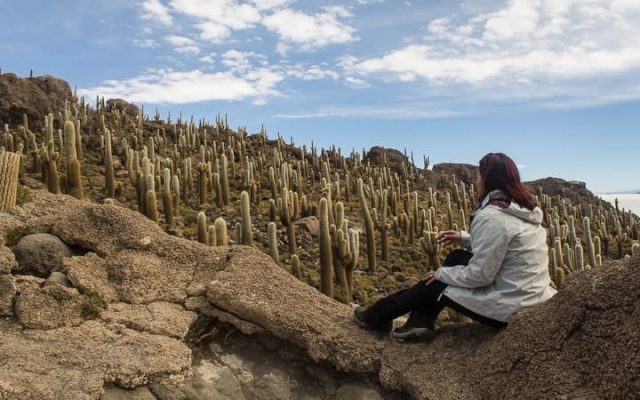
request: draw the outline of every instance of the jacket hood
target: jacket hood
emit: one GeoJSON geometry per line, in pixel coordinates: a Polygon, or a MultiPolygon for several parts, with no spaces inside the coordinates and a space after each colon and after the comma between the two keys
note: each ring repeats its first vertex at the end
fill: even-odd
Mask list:
{"type": "MultiPolygon", "coordinates": [[[[543,211],[538,207],[536,207],[532,210],[522,207],[512,200],[507,207],[496,207],[501,211],[514,216],[522,220],[533,224],[538,225],[542,224],[543,220],[543,211]]],[[[489,193],[482,202],[481,207],[482,208],[489,204],[489,201],[495,197],[501,196],[503,192],[496,190],[489,193]]]]}
{"type": "Polygon", "coordinates": [[[508,208],[501,209],[501,211],[514,216],[520,219],[530,223],[538,225],[542,224],[543,220],[543,211],[538,207],[536,207],[532,210],[522,207],[518,204],[512,201],[508,208]]]}

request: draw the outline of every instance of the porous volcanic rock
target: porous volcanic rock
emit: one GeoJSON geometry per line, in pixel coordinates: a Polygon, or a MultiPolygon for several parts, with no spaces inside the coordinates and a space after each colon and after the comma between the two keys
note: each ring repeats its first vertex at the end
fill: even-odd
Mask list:
{"type": "Polygon", "coordinates": [[[81,307],[85,299],[75,288],[69,288],[59,285],[53,285],[40,288],[35,288],[24,292],[19,295],[16,300],[15,308],[18,319],[23,326],[34,329],[52,329],[67,326],[77,326],[83,323],[84,320],[81,315],[81,307]]]}

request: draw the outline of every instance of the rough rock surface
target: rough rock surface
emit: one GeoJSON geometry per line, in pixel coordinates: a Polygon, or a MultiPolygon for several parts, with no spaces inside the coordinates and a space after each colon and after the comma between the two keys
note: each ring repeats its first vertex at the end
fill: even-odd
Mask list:
{"type": "Polygon", "coordinates": [[[4,246],[0,246],[0,274],[9,274],[14,267],[16,262],[14,253],[12,252],[10,248],[4,246]]]}
{"type": "Polygon", "coordinates": [[[0,275],[0,316],[9,315],[13,314],[13,299],[16,294],[17,290],[14,277],[10,275],[0,275]]]}
{"type": "Polygon", "coordinates": [[[84,320],[81,315],[82,309],[82,305],[85,299],[75,288],[67,288],[59,285],[50,286],[28,290],[18,296],[15,305],[15,309],[18,319],[23,326],[34,329],[52,329],[65,326],[77,326],[83,323],[84,320]]]}
{"type": "Polygon", "coordinates": [[[182,343],[174,339],[123,329],[93,321],[88,321],[77,327],[71,328],[67,327],[48,331],[32,330],[21,331],[15,327],[2,326],[0,330],[0,353],[7,362],[0,363],[0,398],[20,400],[73,400],[98,399],[105,382],[111,382],[121,387],[132,388],[154,381],[170,382],[176,379],[180,380],[187,372],[191,363],[191,351],[182,343]]]}
{"type": "MultiPolygon", "coordinates": [[[[31,232],[51,232],[68,244],[92,252],[64,260],[64,269],[75,288],[54,285],[42,288],[43,279],[15,276],[18,319],[0,320],[0,398],[77,399],[99,399],[106,383],[127,389],[148,384],[157,399],[199,398],[172,394],[194,393],[194,385],[176,391],[166,382],[187,379],[191,372],[191,351],[181,339],[188,326],[201,337],[215,333],[216,327],[198,324],[190,310],[235,325],[247,333],[288,343],[319,363],[362,376],[376,376],[385,386],[417,399],[603,398],[632,399],[640,392],[640,337],[636,327],[640,325],[640,259],[634,259],[631,266],[612,263],[600,269],[570,275],[564,288],[546,304],[518,314],[508,328],[500,331],[478,325],[447,327],[430,343],[398,344],[360,329],[351,321],[351,308],[325,297],[275,265],[267,255],[245,246],[215,248],[167,235],[158,226],[141,215],[121,207],[80,202],[69,197],[34,191],[32,200],[23,206],[23,227],[31,232]],[[110,304],[97,321],[86,321],[73,314],[63,319],[48,310],[75,309],[76,301],[96,292],[110,304]],[[53,321],[54,327],[43,325],[45,319],[53,321]],[[63,320],[75,326],[58,327],[63,320]]],[[[283,380],[277,372],[258,381],[270,395],[287,397],[287,386],[272,384],[283,380]]],[[[282,345],[266,346],[285,358],[294,359],[282,345]]],[[[232,378],[222,392],[237,393],[232,378]]],[[[349,393],[354,388],[343,387],[340,393],[349,393]]]]}
{"type": "Polygon", "coordinates": [[[0,127],[5,123],[14,126],[22,123],[23,114],[27,115],[31,130],[35,132],[42,126],[45,114],[56,112],[64,108],[64,101],[72,99],[72,90],[66,81],[50,76],[42,76],[29,79],[22,79],[11,73],[2,73],[0,77],[0,127]]]}
{"type": "Polygon", "coordinates": [[[72,256],[73,254],[70,248],[63,242],[57,236],[45,233],[38,233],[25,236],[19,241],[13,250],[15,254],[18,265],[14,270],[17,274],[29,274],[43,278],[47,278],[52,271],[61,270],[64,258],[72,256]]]}
{"type": "Polygon", "coordinates": [[[193,312],[184,310],[180,305],[172,303],[160,302],[156,302],[146,305],[138,304],[116,303],[109,305],[109,309],[101,313],[101,318],[108,322],[115,323],[119,323],[136,330],[181,339],[185,337],[191,324],[195,321],[197,315],[193,312]]]}

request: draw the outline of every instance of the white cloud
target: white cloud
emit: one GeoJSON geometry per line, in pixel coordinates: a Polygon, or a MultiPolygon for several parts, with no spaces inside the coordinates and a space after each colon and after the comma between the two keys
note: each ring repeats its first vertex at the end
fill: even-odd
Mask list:
{"type": "Polygon", "coordinates": [[[136,46],[142,48],[154,48],[158,46],[158,44],[155,40],[151,39],[133,39],[132,43],[136,46]]]}
{"type": "Polygon", "coordinates": [[[199,61],[208,64],[214,64],[217,54],[215,53],[211,53],[207,55],[200,58],[199,61]]]}
{"type": "Polygon", "coordinates": [[[257,8],[260,10],[269,10],[285,6],[291,3],[296,0],[252,0],[252,2],[255,6],[257,8]]]}
{"type": "Polygon", "coordinates": [[[174,47],[174,50],[180,53],[197,54],[201,51],[200,50],[197,44],[193,39],[183,36],[171,34],[164,37],[165,41],[166,41],[174,47]]]}
{"type": "Polygon", "coordinates": [[[332,44],[352,42],[356,40],[354,28],[340,20],[352,16],[346,8],[339,6],[326,7],[321,13],[309,14],[289,9],[282,9],[264,18],[263,23],[268,30],[276,33],[280,37],[279,52],[285,52],[295,45],[306,51],[332,44]]]}
{"type": "Polygon", "coordinates": [[[92,98],[98,95],[107,98],[120,98],[139,103],[160,103],[179,104],[218,100],[224,100],[228,101],[250,99],[258,104],[266,102],[267,98],[280,95],[275,86],[283,79],[282,75],[268,69],[258,69],[243,75],[236,75],[230,72],[205,73],[199,70],[180,72],[167,69],[150,70],[145,74],[123,81],[108,80],[101,86],[79,90],[80,95],[92,98]]]}
{"type": "Polygon", "coordinates": [[[404,81],[424,81],[431,87],[467,88],[479,96],[500,96],[504,99],[522,96],[526,98],[545,97],[571,99],[578,100],[583,97],[622,98],[637,95],[632,87],[614,83],[630,74],[637,78],[640,73],[640,25],[636,23],[640,17],[640,2],[635,0],[510,0],[501,9],[476,15],[464,20],[456,20],[455,16],[435,19],[428,23],[428,35],[422,40],[391,51],[379,57],[357,60],[352,57],[342,64],[346,74],[361,77],[378,75],[386,79],[404,81]]]}
{"type": "Polygon", "coordinates": [[[313,65],[309,66],[302,64],[296,64],[294,65],[285,65],[279,67],[281,71],[289,76],[308,81],[327,79],[337,80],[340,77],[337,71],[329,68],[328,65],[313,65]]]}
{"type": "MultiPolygon", "coordinates": [[[[200,39],[218,43],[228,38],[234,30],[243,30],[255,27],[260,22],[261,18],[260,9],[253,4],[247,3],[241,3],[235,0],[170,0],[170,6],[173,11],[194,19],[197,21],[195,25],[200,31],[200,39]]],[[[268,2],[273,6],[274,0],[268,2]]]]}
{"type": "Polygon", "coordinates": [[[160,22],[160,23],[167,25],[172,25],[173,20],[166,6],[165,6],[158,0],[145,0],[141,2],[144,13],[141,18],[160,22]]]}
{"type": "Polygon", "coordinates": [[[349,76],[344,79],[344,80],[347,86],[354,89],[363,89],[371,87],[369,83],[364,80],[350,76],[349,76]]]}

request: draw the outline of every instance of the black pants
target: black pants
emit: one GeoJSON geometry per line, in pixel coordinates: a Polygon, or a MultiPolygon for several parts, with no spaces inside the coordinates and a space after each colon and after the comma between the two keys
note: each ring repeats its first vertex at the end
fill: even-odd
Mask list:
{"type": "MultiPolygon", "coordinates": [[[[445,306],[450,308],[472,319],[484,324],[496,327],[505,327],[506,323],[482,316],[458,304],[441,293],[449,286],[437,280],[426,286],[423,280],[419,282],[411,288],[400,290],[379,300],[367,308],[364,317],[365,321],[374,325],[381,330],[387,330],[392,320],[407,313],[411,312],[407,325],[433,328],[435,320],[445,306]]],[[[472,256],[470,252],[464,250],[456,249],[449,254],[443,263],[443,267],[459,265],[467,265],[472,256]]]]}

